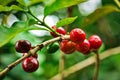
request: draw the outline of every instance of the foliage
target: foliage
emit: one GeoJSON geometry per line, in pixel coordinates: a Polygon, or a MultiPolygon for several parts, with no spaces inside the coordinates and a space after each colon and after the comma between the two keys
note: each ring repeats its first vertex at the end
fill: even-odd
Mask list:
{"type": "MultiPolygon", "coordinates": [[[[119,6],[114,3],[113,5],[113,0],[108,1],[103,0],[99,0],[101,1],[101,6],[96,8],[93,12],[86,16],[82,14],[82,10],[79,10],[79,5],[80,5],[89,1],[89,0],[0,0],[0,52],[0,70],[4,69],[7,65],[11,63],[17,59],[21,57],[21,55],[16,52],[14,48],[14,45],[17,40],[24,39],[29,40],[32,44],[33,46],[38,44],[44,41],[48,40],[52,38],[49,33],[50,30],[48,22],[52,23],[51,20],[47,20],[47,17],[52,16],[52,20],[55,21],[56,19],[60,20],[58,22],[51,25],[55,25],[58,27],[62,26],[62,27],[66,28],[66,25],[69,25],[68,30],[69,31],[74,28],[78,27],[83,29],[85,30],[87,34],[87,38],[92,34],[97,34],[101,36],[103,41],[103,45],[100,50],[99,52],[102,52],[110,48],[116,47],[120,45],[120,26],[119,28],[120,22],[120,11],[119,6]],[[43,19],[40,18],[40,23],[33,15],[31,16],[32,11],[33,13],[44,12],[43,14],[39,13],[40,14],[35,14],[35,16],[40,17],[38,16],[44,15],[43,19]],[[18,21],[13,23],[11,22],[14,19],[8,20],[10,18],[10,14],[14,15],[16,18],[19,14],[18,21]],[[71,17],[66,17],[66,15],[68,11],[68,7],[72,7],[71,13],[71,17]],[[41,31],[40,33],[40,34],[44,34],[44,36],[38,35],[37,35],[31,32],[34,30],[41,31]],[[41,23],[42,24],[48,27],[41,26],[40,27],[41,23]],[[47,23],[41,22],[41,21],[45,21],[47,23]],[[12,23],[12,25],[9,25],[9,23],[12,23]],[[46,31],[45,34],[42,31],[46,31]],[[49,4],[47,4],[48,2],[49,1],[49,4]],[[20,19],[23,18],[22,20],[20,19]]],[[[40,65],[39,69],[35,72],[30,74],[23,71],[21,67],[21,64],[18,65],[4,77],[4,80],[47,80],[53,76],[58,73],[60,53],[61,53],[59,49],[53,54],[47,54],[45,50],[48,47],[44,47],[41,51],[38,52],[39,57],[38,58],[40,65]]],[[[119,62],[120,54],[113,56],[101,62],[100,73],[99,80],[119,80],[120,78],[118,74],[120,73],[120,67],[119,62]],[[112,76],[112,78],[108,77],[105,76],[112,76]]],[[[66,78],[66,80],[80,80],[78,79],[84,80],[88,79],[91,80],[93,72],[93,66],[84,69],[73,74],[66,78]]],[[[65,58],[65,69],[79,62],[80,62],[85,59],[92,55],[84,56],[81,54],[77,52],[75,52],[75,54],[66,55],[65,58]]]]}

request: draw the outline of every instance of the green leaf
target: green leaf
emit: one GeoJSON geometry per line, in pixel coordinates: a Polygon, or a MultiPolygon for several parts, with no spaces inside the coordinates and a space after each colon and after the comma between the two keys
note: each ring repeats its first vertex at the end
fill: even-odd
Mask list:
{"type": "Polygon", "coordinates": [[[81,28],[85,27],[93,23],[104,16],[112,12],[119,12],[120,11],[117,7],[110,5],[106,5],[108,6],[104,6],[100,8],[99,8],[89,15],[82,20],[81,24],[81,28]]]}
{"type": "Polygon", "coordinates": [[[23,11],[25,10],[19,7],[20,6],[12,5],[9,7],[1,5],[0,6],[0,12],[5,11],[17,10],[18,11],[23,11]]]}
{"type": "Polygon", "coordinates": [[[0,0],[0,5],[4,5],[4,6],[8,4],[14,0],[0,0]]]}
{"type": "Polygon", "coordinates": [[[60,9],[68,7],[75,5],[76,5],[82,2],[86,1],[88,0],[58,0],[54,1],[51,5],[46,6],[44,10],[44,15],[46,16],[51,13],[60,9]]]}
{"type": "Polygon", "coordinates": [[[29,6],[34,4],[42,2],[44,0],[18,0],[16,1],[25,6],[29,6]]]}
{"type": "Polygon", "coordinates": [[[57,0],[43,0],[43,1],[45,5],[46,6],[50,5],[56,1],[57,0]]]}
{"type": "Polygon", "coordinates": [[[18,23],[21,24],[17,27],[14,27],[14,26],[11,28],[9,28],[5,26],[0,26],[0,35],[1,33],[0,37],[1,35],[0,43],[0,47],[1,47],[7,43],[15,36],[19,33],[23,31],[25,24],[26,23],[18,23]],[[20,27],[21,27],[21,28],[20,29],[20,27]],[[22,27],[23,27],[23,28],[22,29],[22,27]]]}
{"type": "Polygon", "coordinates": [[[27,26],[27,23],[22,21],[18,21],[20,22],[16,22],[11,26],[13,27],[9,28],[5,26],[0,26],[0,35],[1,39],[0,40],[0,47],[4,46],[6,43],[7,43],[18,34],[24,31],[29,30],[46,30],[46,28],[43,28],[32,25],[31,26],[27,26]]]}
{"type": "Polygon", "coordinates": [[[77,15],[76,17],[72,17],[63,19],[59,21],[58,21],[56,26],[58,27],[68,25],[66,24],[71,24],[73,22],[77,19],[77,15]]]}

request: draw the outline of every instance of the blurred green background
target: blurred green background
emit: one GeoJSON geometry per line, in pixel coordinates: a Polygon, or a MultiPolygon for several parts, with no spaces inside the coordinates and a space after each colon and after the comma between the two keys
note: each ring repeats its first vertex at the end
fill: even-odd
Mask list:
{"type": "MultiPolygon", "coordinates": [[[[100,53],[106,50],[116,47],[120,45],[120,13],[118,12],[112,12],[104,16],[97,20],[92,24],[84,28],[82,27],[80,22],[87,16],[92,13],[97,9],[103,6],[108,5],[113,5],[117,7],[117,6],[114,1],[115,0],[89,0],[85,2],[75,5],[71,7],[72,9],[71,16],[78,16],[78,17],[73,23],[69,25],[68,32],[70,32],[73,28],[77,27],[82,28],[84,29],[87,35],[88,39],[90,35],[95,34],[99,35],[102,39],[103,40],[103,44],[100,50],[99,51],[100,53]]],[[[59,61],[61,52],[59,50],[53,54],[50,54],[46,52],[46,47],[44,48],[38,52],[39,68],[36,72],[31,73],[27,73],[22,69],[21,64],[21,63],[18,65],[5,76],[3,80],[48,80],[59,72],[59,61]]],[[[8,65],[16,60],[22,56],[21,54],[16,52],[14,46],[14,45],[17,40],[23,39],[28,40],[32,43],[32,47],[36,45],[52,38],[49,32],[40,30],[30,30],[28,31],[24,31],[20,33],[11,40],[5,45],[1,47],[0,48],[0,70],[4,69],[8,65]]],[[[119,58],[120,60],[120,54],[114,56],[112,56],[102,61],[100,65],[99,80],[120,80],[120,63],[119,58]]],[[[3,25],[11,26],[14,22],[19,21],[26,21],[27,16],[26,16],[24,12],[20,11],[14,11],[10,12],[0,12],[0,24],[3,25]],[[6,15],[4,14],[7,14],[7,24],[5,20],[4,21],[6,15]]],[[[72,74],[65,78],[65,80],[92,80],[94,68],[94,65],[93,65],[86,68],[76,72],[72,74]]],[[[81,54],[76,51],[75,53],[69,55],[65,55],[65,69],[69,68],[71,66],[84,60],[94,54],[92,54],[85,56],[81,54]]],[[[49,26],[56,25],[56,22],[67,17],[67,7],[63,9],[57,10],[57,11],[46,17],[45,21],[49,26]]],[[[45,4],[51,4],[56,0],[43,0],[43,2],[40,2],[33,5],[31,7],[32,12],[39,18],[41,19],[43,18],[44,8],[45,4]]],[[[12,4],[17,4],[16,0],[7,0],[11,2],[4,2],[9,6],[12,4]]],[[[95,14],[95,16],[99,16],[99,12],[98,14],[95,14]]],[[[94,19],[94,15],[91,19],[90,20],[94,19]]],[[[0,37],[1,41],[3,37],[0,37]]],[[[0,1],[0,5],[2,4],[0,1]]],[[[31,18],[30,15],[29,18],[31,18]]],[[[0,36],[2,35],[1,33],[0,36]]]]}

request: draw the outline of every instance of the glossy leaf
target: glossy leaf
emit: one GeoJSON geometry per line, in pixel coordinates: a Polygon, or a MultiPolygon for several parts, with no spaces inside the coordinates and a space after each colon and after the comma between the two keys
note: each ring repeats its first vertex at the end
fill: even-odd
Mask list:
{"type": "Polygon", "coordinates": [[[0,6],[0,12],[5,11],[9,11],[14,10],[23,11],[25,10],[19,7],[20,6],[13,5],[9,7],[1,5],[0,6]]]}
{"type": "Polygon", "coordinates": [[[5,26],[0,26],[0,38],[1,36],[0,43],[0,47],[1,47],[7,43],[18,34],[21,32],[28,30],[46,30],[46,28],[41,28],[33,25],[29,26],[26,25],[26,22],[20,21],[21,22],[16,22],[11,26],[13,27],[9,28],[5,26]]]}
{"type": "Polygon", "coordinates": [[[60,9],[68,7],[75,5],[76,5],[82,2],[86,1],[88,0],[56,0],[55,2],[50,5],[46,6],[44,10],[44,15],[46,16],[51,13],[60,9]]]}
{"type": "Polygon", "coordinates": [[[44,0],[18,0],[16,1],[25,6],[29,6],[43,1],[44,0]]]}
{"type": "Polygon", "coordinates": [[[71,24],[73,22],[77,19],[77,15],[76,17],[72,17],[63,19],[59,21],[58,21],[56,26],[58,27],[68,25],[66,24],[71,24]]]}
{"type": "Polygon", "coordinates": [[[83,20],[81,23],[81,28],[85,27],[93,23],[104,16],[112,12],[119,12],[120,11],[117,7],[110,5],[106,5],[108,6],[104,6],[100,8],[99,8],[85,18],[83,20]]]}

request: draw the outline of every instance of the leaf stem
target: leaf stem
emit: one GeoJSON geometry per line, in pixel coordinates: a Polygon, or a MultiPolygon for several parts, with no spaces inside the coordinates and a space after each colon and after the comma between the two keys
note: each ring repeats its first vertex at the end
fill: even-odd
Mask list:
{"type": "Polygon", "coordinates": [[[28,13],[32,16],[39,22],[40,22],[39,25],[45,26],[47,28],[52,32],[58,35],[60,35],[58,33],[46,24],[44,19],[46,18],[44,16],[43,20],[44,21],[42,21],[35,16],[31,11],[29,7],[28,8],[28,13]]]}
{"type": "Polygon", "coordinates": [[[95,67],[93,80],[98,80],[99,69],[100,61],[98,51],[95,51],[95,67]]]}
{"type": "Polygon", "coordinates": [[[41,23],[44,23],[34,15],[33,14],[30,9],[29,7],[28,9],[28,13],[35,18],[35,19],[41,23]]]}

